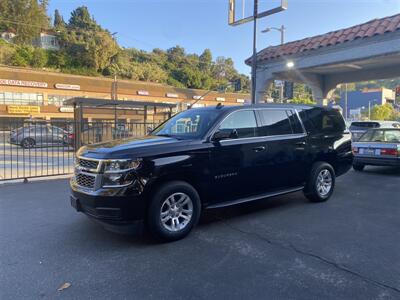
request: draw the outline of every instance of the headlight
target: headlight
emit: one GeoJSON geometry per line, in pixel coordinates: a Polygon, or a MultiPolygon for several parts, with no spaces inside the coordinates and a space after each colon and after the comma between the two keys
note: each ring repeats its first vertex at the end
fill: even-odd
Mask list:
{"type": "Polygon", "coordinates": [[[118,187],[127,186],[133,183],[135,179],[134,175],[130,171],[139,169],[141,167],[142,161],[141,159],[137,159],[133,160],[110,160],[105,162],[104,167],[104,172],[102,186],[106,188],[109,187],[118,187]]]}
{"type": "Polygon", "coordinates": [[[112,160],[105,162],[104,169],[104,173],[116,173],[123,172],[131,170],[136,170],[140,168],[142,163],[142,159],[137,159],[133,160],[112,160]]]}

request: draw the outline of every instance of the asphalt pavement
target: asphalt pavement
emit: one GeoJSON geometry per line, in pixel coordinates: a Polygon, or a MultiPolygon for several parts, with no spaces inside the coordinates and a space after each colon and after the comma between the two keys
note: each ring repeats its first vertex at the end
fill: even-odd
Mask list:
{"type": "Polygon", "coordinates": [[[0,185],[0,299],[246,299],[400,299],[400,169],[367,167],[365,172],[359,173],[352,171],[338,179],[334,195],[327,203],[311,204],[300,193],[268,199],[248,204],[206,212],[197,228],[186,239],[168,244],[158,244],[147,236],[125,236],[111,233],[70,207],[67,180],[54,180],[23,184],[0,185]],[[69,287],[61,291],[56,290],[65,283],[70,283],[69,287]]]}

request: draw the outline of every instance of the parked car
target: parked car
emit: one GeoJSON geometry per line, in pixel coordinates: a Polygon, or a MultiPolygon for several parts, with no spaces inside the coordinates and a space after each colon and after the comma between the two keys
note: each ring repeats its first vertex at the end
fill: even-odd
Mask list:
{"type": "Polygon", "coordinates": [[[354,157],[353,168],[357,171],[362,171],[366,165],[389,166],[400,166],[400,129],[370,129],[363,135],[361,137],[358,142],[353,143],[353,151],[354,157]]]}
{"type": "Polygon", "coordinates": [[[10,143],[13,144],[19,145],[24,148],[27,149],[35,147],[52,146],[61,145],[66,145],[70,144],[71,138],[70,134],[66,131],[58,127],[47,124],[40,124],[29,124],[19,128],[11,131],[10,136],[10,143]]]}
{"type": "Polygon", "coordinates": [[[353,141],[357,141],[367,130],[374,128],[400,128],[400,122],[394,121],[354,121],[356,122],[352,122],[349,129],[352,134],[352,139],[353,141]]]}
{"type": "Polygon", "coordinates": [[[150,135],[142,138],[134,138],[83,147],[77,152],[77,164],[70,185],[72,190],[71,203],[76,210],[96,219],[109,229],[122,231],[138,224],[146,224],[151,233],[163,240],[169,241],[184,238],[198,221],[201,211],[208,209],[223,207],[303,190],[306,196],[313,202],[328,201],[334,190],[336,177],[348,171],[352,165],[351,138],[340,113],[336,110],[328,108],[294,105],[269,105],[230,107],[219,106],[186,110],[176,115],[156,128],[150,135]]]}

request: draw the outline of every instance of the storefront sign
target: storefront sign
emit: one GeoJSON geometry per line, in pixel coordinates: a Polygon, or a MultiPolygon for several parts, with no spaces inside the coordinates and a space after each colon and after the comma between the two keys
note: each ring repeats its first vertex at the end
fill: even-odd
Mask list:
{"type": "Polygon", "coordinates": [[[12,105],[8,105],[7,108],[7,112],[10,114],[25,114],[40,113],[40,107],[38,106],[26,106],[12,105]]]}
{"type": "Polygon", "coordinates": [[[171,93],[167,93],[166,96],[166,97],[171,98],[178,98],[179,97],[178,94],[171,93]]]}
{"type": "Polygon", "coordinates": [[[61,112],[68,113],[72,113],[74,112],[74,108],[72,107],[60,107],[59,110],[61,112]]]}
{"type": "Polygon", "coordinates": [[[137,93],[139,95],[148,96],[149,94],[149,92],[145,90],[138,90],[137,93]]]}
{"type": "Polygon", "coordinates": [[[66,84],[56,83],[55,86],[56,89],[73,90],[80,90],[80,85],[76,85],[66,84]]]}
{"type": "Polygon", "coordinates": [[[32,87],[47,88],[48,86],[49,85],[45,82],[26,81],[18,80],[4,79],[0,79],[0,85],[20,86],[27,87],[32,87]]]}
{"type": "Polygon", "coordinates": [[[215,97],[216,101],[224,102],[225,100],[225,98],[221,97],[216,97],[216,99],[215,97]]]}

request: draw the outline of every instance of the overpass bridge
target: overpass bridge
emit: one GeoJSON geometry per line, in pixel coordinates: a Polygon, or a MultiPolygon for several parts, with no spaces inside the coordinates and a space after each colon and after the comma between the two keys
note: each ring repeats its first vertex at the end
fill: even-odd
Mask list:
{"type": "MultiPolygon", "coordinates": [[[[314,99],[320,104],[326,105],[338,84],[371,80],[400,77],[400,13],[392,16],[374,20],[361,24],[320,35],[291,42],[278,46],[271,46],[260,51],[257,55],[257,78],[256,103],[263,99],[265,92],[274,80],[287,80],[307,84],[312,90],[314,99]]],[[[246,64],[251,65],[251,58],[246,60],[246,64]]]]}

